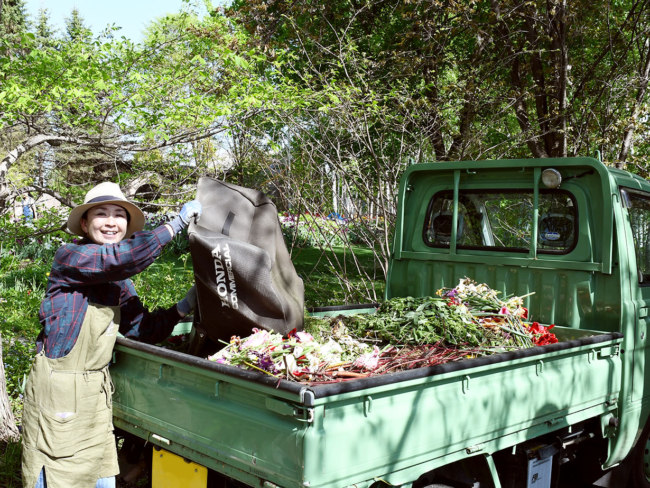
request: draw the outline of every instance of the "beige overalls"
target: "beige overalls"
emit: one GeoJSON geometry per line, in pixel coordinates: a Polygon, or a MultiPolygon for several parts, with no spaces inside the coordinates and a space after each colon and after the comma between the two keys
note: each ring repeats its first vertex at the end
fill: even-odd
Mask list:
{"type": "Polygon", "coordinates": [[[119,321],[119,308],[89,304],[77,341],[68,355],[55,359],[47,358],[42,352],[35,357],[25,388],[23,419],[23,487],[33,488],[41,470],[45,467],[47,488],[94,488],[97,479],[117,475],[119,471],[115,441],[113,432],[111,395],[113,390],[108,368],[116,338],[119,321]]]}

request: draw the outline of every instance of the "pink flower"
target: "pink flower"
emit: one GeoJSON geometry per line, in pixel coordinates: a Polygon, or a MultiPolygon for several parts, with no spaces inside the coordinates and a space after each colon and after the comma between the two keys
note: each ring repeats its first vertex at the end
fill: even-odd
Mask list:
{"type": "Polygon", "coordinates": [[[270,336],[268,331],[264,330],[254,329],[254,333],[244,342],[242,346],[246,348],[254,348],[258,347],[267,342],[270,336]]]}
{"type": "Polygon", "coordinates": [[[354,361],[353,366],[361,368],[367,370],[371,371],[377,368],[379,359],[380,351],[376,345],[372,351],[374,352],[363,354],[354,361]]]}
{"type": "Polygon", "coordinates": [[[295,333],[295,337],[301,342],[309,342],[314,341],[314,339],[312,335],[306,332],[302,331],[299,331],[295,333]]]}

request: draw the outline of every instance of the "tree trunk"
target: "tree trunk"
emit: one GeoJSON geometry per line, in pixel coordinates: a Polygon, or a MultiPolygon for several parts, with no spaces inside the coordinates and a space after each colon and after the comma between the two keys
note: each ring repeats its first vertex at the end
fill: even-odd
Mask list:
{"type": "Polygon", "coordinates": [[[637,128],[637,124],[643,102],[650,79],[650,42],[646,41],[646,55],[642,70],[639,74],[639,82],[637,94],[634,103],[632,107],[628,125],[625,130],[621,149],[618,156],[618,160],[615,167],[622,168],[626,160],[632,146],[633,136],[637,128]]]}
{"type": "Polygon", "coordinates": [[[15,419],[6,389],[6,381],[4,367],[4,363],[2,359],[2,341],[0,335],[0,441],[4,442],[11,441],[17,441],[20,439],[20,435],[15,419]]]}

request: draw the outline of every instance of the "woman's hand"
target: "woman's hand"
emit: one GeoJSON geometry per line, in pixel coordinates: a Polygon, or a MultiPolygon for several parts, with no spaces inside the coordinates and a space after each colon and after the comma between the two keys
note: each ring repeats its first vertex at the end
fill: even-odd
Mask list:
{"type": "Polygon", "coordinates": [[[176,306],[179,314],[181,317],[185,317],[187,315],[195,309],[197,300],[196,295],[196,287],[192,286],[188,291],[185,297],[178,302],[176,306]]]}
{"type": "Polygon", "coordinates": [[[198,200],[193,200],[185,204],[184,204],[178,216],[168,223],[174,235],[185,229],[189,224],[193,219],[195,223],[199,221],[202,211],[202,206],[198,200]]]}

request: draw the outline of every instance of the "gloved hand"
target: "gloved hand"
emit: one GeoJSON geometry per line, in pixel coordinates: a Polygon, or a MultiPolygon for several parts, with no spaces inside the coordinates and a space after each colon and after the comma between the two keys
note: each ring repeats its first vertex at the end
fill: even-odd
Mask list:
{"type": "Polygon", "coordinates": [[[178,216],[173,219],[169,224],[175,235],[187,227],[193,218],[195,222],[199,221],[202,211],[202,206],[198,200],[193,200],[185,204],[184,204],[178,216]]]}
{"type": "Polygon", "coordinates": [[[196,287],[192,286],[188,291],[184,298],[177,303],[176,307],[181,317],[185,317],[187,315],[195,309],[197,300],[196,295],[196,287]]]}

